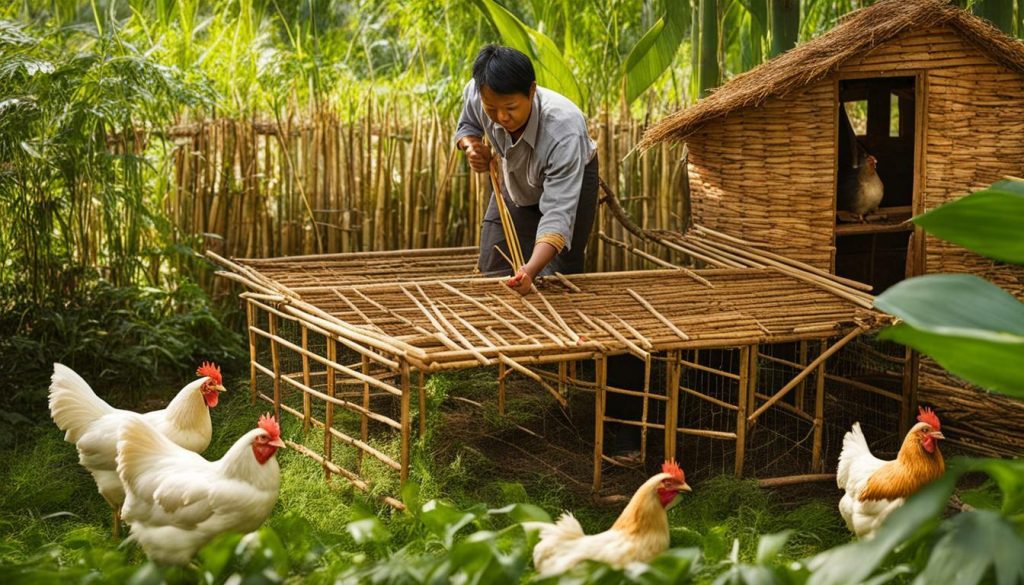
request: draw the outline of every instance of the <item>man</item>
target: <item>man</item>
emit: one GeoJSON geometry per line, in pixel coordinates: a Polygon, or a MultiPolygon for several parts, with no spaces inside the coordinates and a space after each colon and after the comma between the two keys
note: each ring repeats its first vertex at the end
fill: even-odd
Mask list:
{"type": "Polygon", "coordinates": [[[463,108],[455,136],[456,145],[464,151],[473,170],[482,173],[489,172],[493,148],[499,159],[501,194],[492,194],[481,227],[479,269],[485,273],[512,273],[508,263],[496,248],[509,255],[495,197],[503,197],[514,224],[526,264],[507,283],[522,294],[529,292],[535,277],[555,273],[578,273],[584,270],[584,254],[597,209],[598,167],[595,142],[589,137],[586,121],[578,107],[562,95],[537,85],[533,65],[525,54],[508,47],[488,45],[480,51],[473,64],[473,79],[465,87],[463,108]]]}

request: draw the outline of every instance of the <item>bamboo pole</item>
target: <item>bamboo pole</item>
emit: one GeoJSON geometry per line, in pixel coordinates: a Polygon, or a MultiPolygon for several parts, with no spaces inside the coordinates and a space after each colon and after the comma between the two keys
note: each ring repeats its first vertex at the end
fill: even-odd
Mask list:
{"type": "Polygon", "coordinates": [[[411,432],[410,409],[411,396],[410,393],[410,370],[408,362],[403,361],[401,364],[401,406],[401,460],[400,481],[404,485],[409,476],[410,452],[410,436],[411,432]]]}
{"type": "MultiPolygon", "coordinates": [[[[308,327],[303,323],[300,324],[301,334],[301,343],[303,351],[301,359],[302,359],[303,381],[307,387],[311,387],[310,374],[310,367],[308,354],[309,350],[308,345],[308,327]]],[[[307,434],[310,428],[311,408],[311,399],[308,393],[302,392],[303,408],[303,433],[307,434]]]]}
{"type": "MultiPolygon", "coordinates": [[[[331,398],[335,398],[336,383],[335,372],[328,364],[327,368],[326,389],[326,394],[331,398]]],[[[324,441],[324,459],[329,462],[332,462],[333,435],[329,432],[325,432],[324,441]]],[[[327,361],[337,362],[336,350],[336,342],[332,337],[328,337],[326,341],[327,361]]],[[[333,429],[334,402],[328,401],[326,405],[325,424],[325,429],[333,429]]],[[[330,482],[331,476],[331,472],[326,466],[324,468],[325,478],[330,482]]]]}
{"type": "Polygon", "coordinates": [[[272,361],[274,410],[276,420],[280,421],[281,388],[280,387],[281,380],[279,350],[276,340],[278,339],[277,332],[276,316],[272,314],[268,314],[268,325],[270,336],[270,344],[272,361]]]}
{"type": "Polygon", "coordinates": [[[602,477],[602,463],[604,455],[603,448],[607,374],[607,357],[598,355],[595,359],[595,428],[592,496],[597,497],[600,492],[602,477]]]}
{"type": "Polygon", "coordinates": [[[257,354],[256,335],[252,330],[256,325],[255,321],[256,315],[254,303],[247,299],[246,304],[247,322],[249,328],[248,332],[250,363],[249,362],[250,378],[251,402],[254,406],[256,402],[257,387],[256,370],[255,365],[257,361],[257,354]]]}
{"type": "MultiPolygon", "coordinates": [[[[364,378],[363,382],[362,407],[365,412],[360,415],[360,440],[365,443],[369,440],[369,418],[366,413],[370,412],[371,408],[370,399],[371,401],[370,384],[364,378]]],[[[366,378],[370,378],[370,363],[369,358],[365,356],[361,356],[361,372],[366,378]]],[[[356,468],[362,473],[362,458],[361,454],[357,454],[356,468]]]]}
{"type": "Polygon", "coordinates": [[[736,427],[735,433],[736,447],[734,470],[735,477],[742,477],[743,472],[746,442],[748,400],[749,368],[751,349],[749,345],[740,349],[740,359],[736,427]]]}
{"type": "Polygon", "coordinates": [[[677,438],[679,396],[682,368],[680,361],[680,354],[678,350],[667,353],[666,376],[666,394],[668,400],[665,417],[666,422],[665,439],[665,459],[677,460],[677,438]]]}
{"type": "MultiPolygon", "coordinates": [[[[820,360],[817,366],[815,394],[815,403],[814,426],[812,449],[812,454],[811,471],[817,473],[823,471],[823,463],[821,457],[824,419],[824,404],[825,382],[826,375],[825,368],[825,360],[820,360]]],[[[827,340],[820,341],[819,357],[825,354],[827,346],[827,340]]]]}
{"type": "Polygon", "coordinates": [[[832,346],[823,352],[802,371],[755,411],[750,416],[748,420],[753,421],[776,402],[782,398],[802,380],[808,376],[819,365],[824,364],[827,359],[848,343],[864,332],[863,328],[856,328],[850,332],[832,346]]]}

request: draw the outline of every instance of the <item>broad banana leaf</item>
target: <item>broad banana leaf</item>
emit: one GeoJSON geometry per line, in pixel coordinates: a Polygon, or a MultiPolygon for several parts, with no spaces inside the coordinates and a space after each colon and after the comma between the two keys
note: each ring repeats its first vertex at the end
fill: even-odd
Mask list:
{"type": "Polygon", "coordinates": [[[628,106],[656,81],[668,68],[674,60],[682,41],[686,34],[690,16],[688,3],[684,2],[669,2],[666,10],[666,14],[653,25],[634,46],[627,57],[623,83],[624,98],[628,106]]]}
{"type": "Polygon", "coordinates": [[[477,0],[478,7],[492,22],[506,44],[528,55],[532,60],[536,70],[539,84],[560,93],[582,108],[584,104],[584,97],[570,68],[556,45],[549,37],[525,24],[509,11],[493,0],[477,0]]]}

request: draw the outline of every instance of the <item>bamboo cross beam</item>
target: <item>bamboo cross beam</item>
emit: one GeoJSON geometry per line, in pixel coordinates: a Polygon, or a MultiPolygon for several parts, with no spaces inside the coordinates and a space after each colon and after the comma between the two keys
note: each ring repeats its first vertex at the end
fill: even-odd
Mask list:
{"type": "Polygon", "coordinates": [[[866,331],[862,328],[856,328],[851,331],[845,336],[822,353],[768,400],[747,417],[747,422],[752,422],[799,384],[805,378],[830,357],[851,341],[866,331]]]}

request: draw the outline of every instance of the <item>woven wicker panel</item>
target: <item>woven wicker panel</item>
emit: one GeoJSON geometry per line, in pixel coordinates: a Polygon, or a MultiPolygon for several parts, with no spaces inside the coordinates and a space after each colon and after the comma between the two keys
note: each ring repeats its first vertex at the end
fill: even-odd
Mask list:
{"type": "MultiPolygon", "coordinates": [[[[928,70],[927,120],[923,193],[923,209],[930,209],[986,186],[1008,175],[1024,176],[1024,75],[994,61],[988,54],[949,28],[940,27],[909,34],[876,48],[860,59],[850,61],[840,69],[840,73],[857,74],[928,70]]],[[[977,256],[958,246],[930,237],[926,245],[926,272],[971,272],[988,279],[1024,298],[1024,269],[977,256]]]]}
{"type": "Polygon", "coordinates": [[[950,374],[930,359],[924,357],[921,361],[921,368],[918,398],[920,404],[934,407],[942,418],[943,432],[952,440],[972,450],[990,455],[1019,457],[1024,455],[1024,403],[999,394],[986,392],[950,374]]]}
{"type": "Polygon", "coordinates": [[[737,237],[773,245],[774,251],[823,269],[829,269],[832,254],[834,146],[834,89],[831,82],[821,82],[783,99],[771,99],[764,106],[737,112],[707,125],[687,141],[690,148],[690,175],[695,222],[737,237]]]}

